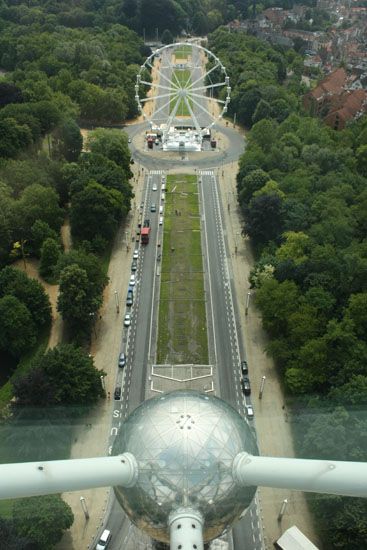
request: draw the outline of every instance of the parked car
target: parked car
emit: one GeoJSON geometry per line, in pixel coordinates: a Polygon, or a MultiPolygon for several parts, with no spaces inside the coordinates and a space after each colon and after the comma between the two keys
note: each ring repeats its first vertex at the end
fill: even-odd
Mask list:
{"type": "Polygon", "coordinates": [[[248,365],[246,360],[242,360],[241,363],[241,371],[243,375],[247,375],[248,373],[248,365]]]}
{"type": "Polygon", "coordinates": [[[126,365],[126,356],[124,352],[121,352],[119,355],[118,365],[121,369],[122,368],[126,365]]]}
{"type": "Polygon", "coordinates": [[[162,206],[160,206],[159,213],[162,214],[163,214],[164,207],[162,206]]]}
{"type": "Polygon", "coordinates": [[[246,412],[247,416],[249,419],[253,419],[254,417],[254,411],[252,405],[246,405],[246,412]]]}
{"type": "Polygon", "coordinates": [[[159,221],[159,225],[163,225],[163,216],[160,216],[159,221]]]}
{"type": "Polygon", "coordinates": [[[156,139],[155,142],[156,145],[159,145],[159,139],[156,139]]]}
{"type": "Polygon", "coordinates": [[[130,142],[132,141],[130,137],[128,139],[128,143],[132,143],[130,142]]]}
{"type": "Polygon", "coordinates": [[[124,325],[125,327],[129,327],[131,324],[131,315],[130,313],[126,313],[124,319],[124,325]]]}
{"type": "Polygon", "coordinates": [[[151,212],[156,212],[156,205],[153,203],[152,202],[150,209],[151,212]]]}
{"type": "Polygon", "coordinates": [[[131,271],[134,272],[137,270],[137,260],[135,259],[133,259],[131,266],[131,271]]]}
{"type": "Polygon", "coordinates": [[[136,278],[135,274],[131,274],[129,282],[129,286],[133,287],[134,285],[135,287],[136,278]]]}
{"type": "Polygon", "coordinates": [[[115,389],[114,394],[114,399],[116,400],[120,400],[121,398],[121,387],[117,386],[115,389]]]}
{"type": "Polygon", "coordinates": [[[251,393],[251,389],[250,382],[248,377],[243,377],[242,380],[242,390],[245,395],[250,395],[251,393]]]}
{"type": "Polygon", "coordinates": [[[165,191],[166,187],[166,185],[164,181],[161,186],[162,191],[165,191]]]}
{"type": "Polygon", "coordinates": [[[133,260],[137,260],[139,256],[139,250],[137,249],[135,249],[133,255],[133,260]]]}
{"type": "Polygon", "coordinates": [[[127,293],[126,304],[128,306],[132,306],[133,304],[133,290],[131,289],[129,289],[127,293]]]}
{"type": "Polygon", "coordinates": [[[96,546],[96,550],[105,550],[109,545],[109,543],[111,539],[111,533],[109,530],[105,529],[102,534],[96,546]]]}

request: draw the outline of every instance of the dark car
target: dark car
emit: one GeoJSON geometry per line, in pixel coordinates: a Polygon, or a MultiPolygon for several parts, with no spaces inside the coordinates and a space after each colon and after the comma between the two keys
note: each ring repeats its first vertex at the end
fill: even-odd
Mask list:
{"type": "Polygon", "coordinates": [[[128,306],[132,306],[133,304],[133,290],[131,290],[129,289],[127,293],[126,304],[128,306]]]}
{"type": "Polygon", "coordinates": [[[242,390],[245,395],[250,395],[251,393],[251,389],[250,382],[248,377],[243,377],[242,380],[242,390]]]}
{"type": "Polygon", "coordinates": [[[241,363],[241,371],[243,375],[247,375],[248,373],[248,365],[246,360],[242,360],[241,363]]]}
{"type": "Polygon", "coordinates": [[[144,222],[143,227],[150,227],[150,219],[145,219],[144,222]]]}
{"type": "Polygon", "coordinates": [[[116,400],[120,400],[121,398],[121,387],[116,387],[114,393],[114,399],[116,400]]]}

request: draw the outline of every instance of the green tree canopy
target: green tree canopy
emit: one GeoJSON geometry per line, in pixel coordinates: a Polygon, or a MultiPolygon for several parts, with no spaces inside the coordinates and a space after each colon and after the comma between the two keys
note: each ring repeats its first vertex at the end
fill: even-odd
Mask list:
{"type": "Polygon", "coordinates": [[[8,352],[15,357],[19,358],[22,354],[30,349],[36,343],[36,329],[30,313],[26,306],[15,297],[10,295],[0,298],[0,349],[8,352]]]}
{"type": "Polygon", "coordinates": [[[35,324],[39,326],[46,326],[51,320],[51,308],[49,299],[42,286],[36,279],[30,278],[24,273],[18,269],[8,266],[0,271],[0,297],[4,297],[10,295],[15,297],[26,306],[30,313],[35,324]]]}
{"type": "Polygon", "coordinates": [[[15,500],[13,510],[14,525],[17,533],[34,542],[40,550],[51,550],[57,542],[61,540],[64,531],[70,528],[73,522],[74,518],[72,511],[69,505],[64,502],[59,495],[48,495],[46,496],[34,497],[15,500]]]}

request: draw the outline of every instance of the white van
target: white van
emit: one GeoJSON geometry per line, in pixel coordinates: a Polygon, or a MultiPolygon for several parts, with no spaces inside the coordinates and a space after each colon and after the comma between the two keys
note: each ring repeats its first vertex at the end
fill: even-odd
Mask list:
{"type": "Polygon", "coordinates": [[[161,206],[160,207],[159,213],[162,215],[163,213],[163,208],[165,207],[161,206]]]}
{"type": "Polygon", "coordinates": [[[163,216],[160,216],[159,221],[159,225],[163,225],[163,216]]]}
{"type": "Polygon", "coordinates": [[[105,529],[102,534],[96,546],[96,550],[103,550],[107,548],[110,542],[111,538],[111,533],[109,530],[105,529]]]}

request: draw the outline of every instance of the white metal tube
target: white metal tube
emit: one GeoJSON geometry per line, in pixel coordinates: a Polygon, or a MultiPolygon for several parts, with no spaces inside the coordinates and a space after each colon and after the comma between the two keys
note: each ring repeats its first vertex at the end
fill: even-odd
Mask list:
{"type": "Polygon", "coordinates": [[[367,462],[355,462],[324,460],[313,460],[254,456],[244,452],[236,456],[233,463],[233,476],[242,486],[261,486],[320,493],[333,494],[358,497],[367,497],[367,462]]]}
{"type": "Polygon", "coordinates": [[[118,456],[38,462],[34,462],[0,465],[0,499],[26,497],[109,486],[118,486],[131,487],[136,483],[138,472],[137,462],[132,454],[125,453],[118,456]]]}
{"type": "Polygon", "coordinates": [[[169,520],[170,534],[170,546],[171,550],[190,550],[195,549],[200,550],[204,550],[203,535],[202,529],[203,527],[203,519],[199,511],[188,508],[182,508],[170,514],[169,520]]]}

